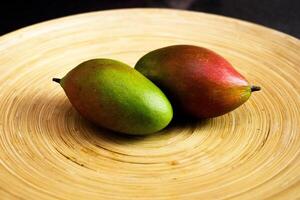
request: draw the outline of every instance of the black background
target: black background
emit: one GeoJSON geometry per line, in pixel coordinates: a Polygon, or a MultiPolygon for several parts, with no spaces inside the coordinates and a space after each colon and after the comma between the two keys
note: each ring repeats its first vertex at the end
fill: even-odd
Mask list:
{"type": "Polygon", "coordinates": [[[144,0],[146,1],[138,0],[68,0],[42,0],[38,1],[28,0],[5,0],[0,2],[0,35],[4,34],[17,29],[23,27],[39,22],[64,16],[91,11],[119,8],[149,7],[172,8],[199,11],[223,15],[241,19],[253,22],[270,27],[294,36],[300,38],[300,0],[144,0]]]}

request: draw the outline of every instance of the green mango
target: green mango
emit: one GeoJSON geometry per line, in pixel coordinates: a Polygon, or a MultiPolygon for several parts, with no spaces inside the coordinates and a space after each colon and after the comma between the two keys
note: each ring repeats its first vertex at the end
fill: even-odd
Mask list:
{"type": "Polygon", "coordinates": [[[166,127],[172,119],[173,115],[172,107],[169,101],[162,91],[158,87],[139,72],[127,65],[121,62],[109,59],[92,59],[80,64],[69,72],[61,79],[53,78],[53,81],[58,82],[62,87],[71,103],[82,116],[98,125],[117,132],[135,135],[144,135],[156,132],[166,127]]]}

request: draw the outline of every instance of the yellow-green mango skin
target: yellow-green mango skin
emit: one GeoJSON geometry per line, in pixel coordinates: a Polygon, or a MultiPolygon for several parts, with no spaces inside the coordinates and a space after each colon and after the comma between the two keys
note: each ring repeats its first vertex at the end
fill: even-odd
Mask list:
{"type": "Polygon", "coordinates": [[[111,130],[123,133],[137,135],[144,135],[156,132],[166,127],[172,119],[173,115],[172,107],[169,101],[162,91],[153,83],[137,71],[129,66],[121,62],[109,59],[94,59],[82,63],[70,71],[65,77],[61,79],[60,83],[73,106],[85,118],[101,126],[111,130]]]}

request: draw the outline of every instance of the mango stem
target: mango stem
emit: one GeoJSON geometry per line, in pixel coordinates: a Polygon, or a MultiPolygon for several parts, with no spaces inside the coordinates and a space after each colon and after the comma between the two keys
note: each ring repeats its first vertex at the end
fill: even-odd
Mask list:
{"type": "Polygon", "coordinates": [[[259,86],[252,85],[251,88],[251,92],[260,91],[261,89],[261,87],[259,86]]]}
{"type": "Polygon", "coordinates": [[[61,79],[57,78],[53,78],[52,81],[59,83],[60,83],[61,79]]]}

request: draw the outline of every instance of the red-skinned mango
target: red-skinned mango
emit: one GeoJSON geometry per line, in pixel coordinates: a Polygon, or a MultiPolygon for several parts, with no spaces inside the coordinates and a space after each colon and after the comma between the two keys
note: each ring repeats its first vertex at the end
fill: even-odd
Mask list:
{"type": "Polygon", "coordinates": [[[253,91],[261,90],[259,86],[251,86],[245,78],[233,68],[231,64],[222,57],[209,49],[190,45],[176,45],[155,50],[143,56],[136,64],[135,69],[143,74],[161,88],[169,98],[173,106],[174,110],[187,115],[198,118],[207,118],[219,116],[229,112],[235,109],[247,101],[253,91]]]}

